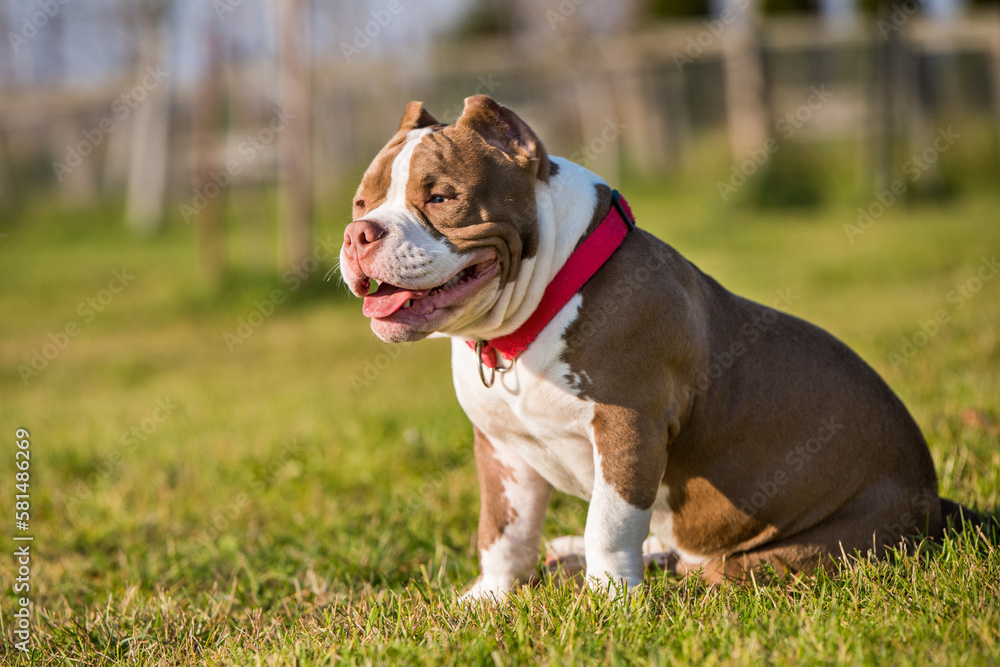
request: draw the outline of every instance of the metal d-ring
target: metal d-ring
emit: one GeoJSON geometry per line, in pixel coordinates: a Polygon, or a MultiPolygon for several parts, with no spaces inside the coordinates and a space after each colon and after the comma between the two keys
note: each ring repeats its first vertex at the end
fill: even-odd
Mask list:
{"type": "Polygon", "coordinates": [[[516,361],[516,357],[511,361],[510,365],[505,368],[495,367],[490,368],[489,380],[487,379],[482,356],[483,350],[485,349],[486,341],[477,341],[475,345],[475,353],[477,357],[478,369],[479,375],[483,384],[487,388],[491,388],[494,383],[496,375],[507,373],[513,369],[516,361]]]}

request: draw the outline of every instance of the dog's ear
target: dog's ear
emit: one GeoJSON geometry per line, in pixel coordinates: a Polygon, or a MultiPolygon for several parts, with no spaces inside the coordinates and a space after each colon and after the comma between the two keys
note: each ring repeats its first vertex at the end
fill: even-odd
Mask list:
{"type": "Polygon", "coordinates": [[[440,124],[424,107],[422,102],[418,101],[412,101],[407,106],[400,124],[399,131],[404,132],[440,124]]]}
{"type": "Polygon", "coordinates": [[[464,111],[455,125],[462,127],[466,127],[476,132],[490,145],[503,151],[520,163],[535,170],[535,176],[540,180],[548,182],[550,173],[550,163],[544,146],[529,126],[512,111],[498,103],[487,95],[477,95],[465,99],[464,111]]]}

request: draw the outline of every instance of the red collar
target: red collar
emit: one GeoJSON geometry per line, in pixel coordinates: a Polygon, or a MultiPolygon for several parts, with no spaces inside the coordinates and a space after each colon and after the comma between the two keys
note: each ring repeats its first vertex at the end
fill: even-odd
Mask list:
{"type": "Polygon", "coordinates": [[[635,227],[634,217],[625,199],[616,190],[612,192],[612,205],[605,218],[571,255],[547,287],[537,308],[519,328],[510,334],[487,341],[468,342],[469,346],[479,352],[479,364],[480,376],[487,387],[491,386],[496,372],[504,372],[499,369],[497,352],[510,361],[527,348],[537,337],[544,328],[611,256],[623,241],[629,229],[635,227]],[[492,371],[488,377],[483,369],[484,365],[492,371]]]}

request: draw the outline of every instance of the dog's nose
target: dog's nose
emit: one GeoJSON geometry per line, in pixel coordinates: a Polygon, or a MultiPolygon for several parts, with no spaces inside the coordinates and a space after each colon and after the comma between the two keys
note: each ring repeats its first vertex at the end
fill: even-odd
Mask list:
{"type": "Polygon", "coordinates": [[[375,248],[377,244],[386,234],[386,230],[377,223],[371,220],[359,220],[351,223],[345,228],[344,246],[349,251],[353,251],[359,259],[375,248]]]}

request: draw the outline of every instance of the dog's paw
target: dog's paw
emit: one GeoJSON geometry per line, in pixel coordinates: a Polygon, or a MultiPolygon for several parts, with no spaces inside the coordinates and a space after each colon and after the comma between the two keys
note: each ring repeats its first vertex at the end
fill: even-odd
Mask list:
{"type": "Polygon", "coordinates": [[[468,604],[485,602],[500,603],[506,600],[512,590],[516,587],[518,582],[512,577],[492,577],[480,576],[466,592],[460,596],[459,601],[468,604]]]}
{"type": "Polygon", "coordinates": [[[642,550],[644,565],[647,571],[666,570],[671,570],[678,559],[672,552],[665,548],[658,538],[654,537],[649,537],[644,541],[642,550]]]}
{"type": "Polygon", "coordinates": [[[595,593],[605,594],[612,599],[627,599],[642,584],[643,578],[642,574],[629,574],[623,575],[610,573],[606,571],[595,571],[586,572],[586,583],[588,588],[595,593]]]}
{"type": "Polygon", "coordinates": [[[586,561],[584,555],[584,544],[582,536],[561,536],[545,543],[545,559],[541,573],[543,577],[550,581],[559,583],[568,582],[580,585],[584,583],[583,575],[586,569],[586,561]]]}
{"type": "MultiPolygon", "coordinates": [[[[607,593],[612,597],[616,597],[630,590],[642,582],[642,572],[625,574],[608,572],[601,566],[589,567],[585,554],[585,542],[583,536],[562,536],[546,542],[546,556],[543,571],[551,580],[561,582],[568,581],[601,593],[607,593]]],[[[649,547],[654,550],[660,544],[651,542],[649,547]]],[[[646,559],[645,566],[650,563],[646,559]]]]}
{"type": "MultiPolygon", "coordinates": [[[[551,576],[558,574],[567,579],[575,578],[587,571],[583,536],[562,536],[546,542],[546,554],[543,572],[551,576]]],[[[673,569],[677,559],[673,553],[664,547],[657,537],[650,537],[643,542],[642,551],[644,566],[647,571],[666,570],[673,569]]]]}
{"type": "Polygon", "coordinates": [[[584,536],[567,535],[555,538],[545,542],[546,554],[546,559],[556,559],[562,557],[573,556],[577,556],[582,559],[584,557],[585,545],[584,536]]]}

